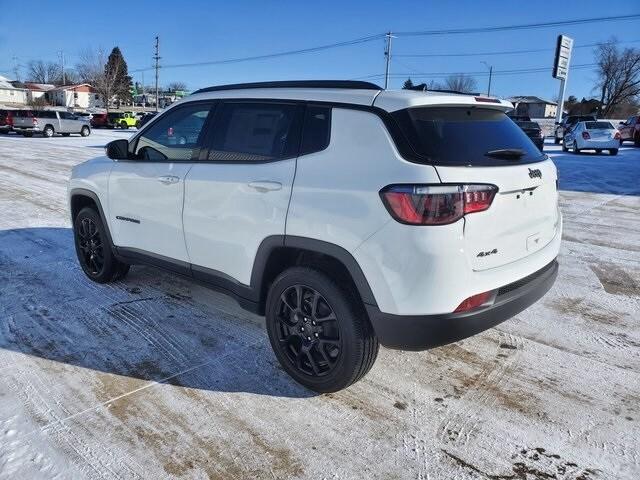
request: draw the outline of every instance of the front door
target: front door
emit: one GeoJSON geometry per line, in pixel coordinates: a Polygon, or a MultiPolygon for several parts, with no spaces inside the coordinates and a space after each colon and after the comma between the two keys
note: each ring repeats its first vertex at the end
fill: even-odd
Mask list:
{"type": "Polygon", "coordinates": [[[131,160],[117,161],[109,177],[109,206],[111,231],[115,245],[166,260],[176,260],[188,263],[189,259],[184,242],[182,220],[185,177],[192,166],[191,160],[199,155],[203,128],[212,109],[212,102],[197,102],[175,108],[168,112],[131,142],[130,149],[131,160]]]}

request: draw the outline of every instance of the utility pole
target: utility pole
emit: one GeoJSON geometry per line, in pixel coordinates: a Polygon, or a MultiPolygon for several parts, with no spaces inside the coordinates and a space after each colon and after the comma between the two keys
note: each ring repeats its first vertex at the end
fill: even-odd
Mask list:
{"type": "Polygon", "coordinates": [[[386,42],[385,55],[386,59],[385,78],[384,89],[387,90],[389,82],[390,66],[391,54],[392,40],[393,36],[390,30],[386,35],[386,42]]]}
{"type": "Polygon", "coordinates": [[[145,88],[144,71],[143,69],[141,73],[142,75],[142,101],[143,111],[146,107],[146,103],[145,88]]]}
{"type": "Polygon", "coordinates": [[[159,65],[159,61],[161,57],[159,55],[159,38],[157,35],[155,38],[155,54],[153,58],[155,61],[155,97],[156,103],[155,107],[157,113],[159,106],[159,91],[158,87],[159,71],[160,66],[159,65]]]}
{"type": "Polygon", "coordinates": [[[13,71],[15,78],[16,81],[20,81],[19,74],[19,70],[18,57],[14,55],[12,58],[13,62],[13,71]]]}
{"type": "Polygon", "coordinates": [[[486,62],[483,61],[482,63],[489,69],[489,78],[488,83],[487,96],[490,96],[491,89],[492,75],[492,71],[493,67],[486,62]]]}
{"type": "Polygon", "coordinates": [[[62,50],[61,49],[58,53],[60,58],[61,66],[62,84],[65,85],[66,85],[65,67],[64,60],[64,51],[62,50]]]}

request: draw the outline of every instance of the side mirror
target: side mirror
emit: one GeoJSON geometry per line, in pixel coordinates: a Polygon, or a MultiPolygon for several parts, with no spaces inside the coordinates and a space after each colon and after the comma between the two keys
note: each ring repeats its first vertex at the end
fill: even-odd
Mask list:
{"type": "Polygon", "coordinates": [[[620,120],[619,125],[626,125],[626,122],[622,121],[621,122],[620,120]]]}
{"type": "Polygon", "coordinates": [[[124,139],[120,139],[112,141],[105,146],[105,150],[107,157],[113,160],[124,160],[128,159],[128,148],[129,144],[128,140],[124,139]]]}

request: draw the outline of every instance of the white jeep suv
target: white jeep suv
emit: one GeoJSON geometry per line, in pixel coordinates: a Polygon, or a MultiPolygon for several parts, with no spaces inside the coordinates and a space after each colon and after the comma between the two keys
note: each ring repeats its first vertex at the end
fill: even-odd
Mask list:
{"type": "Polygon", "coordinates": [[[123,278],[132,263],[162,267],[206,283],[235,297],[244,308],[265,316],[269,338],[278,361],[296,381],[318,392],[342,390],[365,375],[375,362],[379,343],[390,348],[421,350],[453,342],[485,330],[519,313],[547,293],[557,276],[562,220],[558,207],[556,167],[505,114],[513,105],[498,99],[436,92],[386,91],[370,83],[343,81],[301,81],[233,85],[201,89],[156,117],[129,140],[115,140],[106,146],[106,155],[75,166],[68,191],[79,264],[91,281],[108,282],[123,278]]]}

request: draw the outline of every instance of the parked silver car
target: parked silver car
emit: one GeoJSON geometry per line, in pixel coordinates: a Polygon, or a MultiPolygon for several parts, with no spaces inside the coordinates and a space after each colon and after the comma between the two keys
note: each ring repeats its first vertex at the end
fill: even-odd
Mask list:
{"type": "Polygon", "coordinates": [[[28,115],[24,115],[14,120],[13,130],[26,136],[32,136],[37,133],[39,133],[46,137],[51,137],[58,133],[68,137],[71,133],[78,134],[84,137],[90,135],[91,131],[89,120],[85,117],[79,117],[69,112],[63,111],[45,110],[33,111],[28,115]]]}

